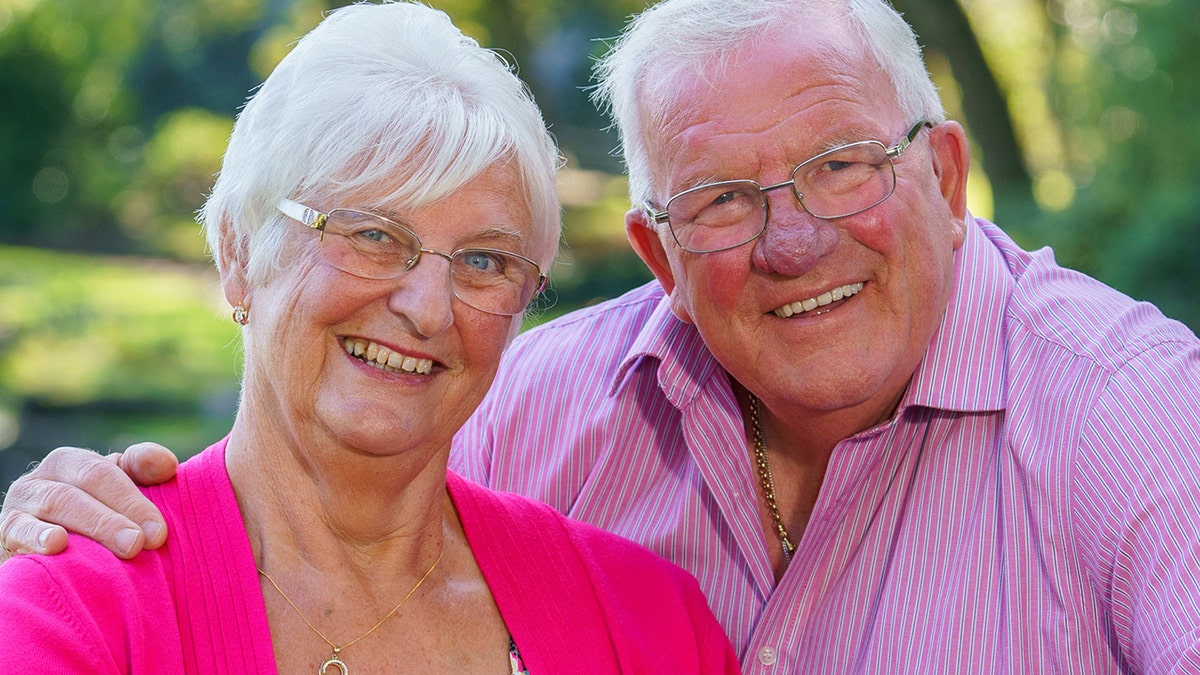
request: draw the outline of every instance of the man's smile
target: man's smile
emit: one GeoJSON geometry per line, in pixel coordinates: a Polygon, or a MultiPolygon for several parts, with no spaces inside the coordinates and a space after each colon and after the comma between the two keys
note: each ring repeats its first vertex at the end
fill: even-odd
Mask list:
{"type": "Polygon", "coordinates": [[[781,318],[787,318],[826,306],[834,302],[848,298],[860,292],[864,286],[863,281],[836,287],[813,298],[795,301],[773,310],[774,314],[781,318]]]}

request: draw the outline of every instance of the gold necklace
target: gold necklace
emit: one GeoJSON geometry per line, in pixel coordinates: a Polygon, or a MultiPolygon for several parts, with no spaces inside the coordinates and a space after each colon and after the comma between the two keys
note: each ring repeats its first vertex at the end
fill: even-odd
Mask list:
{"type": "Polygon", "coordinates": [[[753,393],[747,392],[749,396],[750,413],[754,437],[754,449],[757,468],[761,486],[776,530],[780,538],[785,562],[790,564],[791,559],[796,547],[790,539],[787,531],[784,526],[777,506],[772,474],[769,466],[761,416],[760,401],[753,393]]]}
{"type": "Polygon", "coordinates": [[[373,626],[367,631],[344,645],[338,646],[317,629],[304,615],[298,607],[267,572],[260,568],[256,568],[259,574],[263,576],[290,606],[307,626],[332,648],[332,654],[319,666],[318,675],[328,675],[329,668],[337,668],[338,675],[349,675],[349,668],[340,658],[340,652],[365,638],[373,632],[396,613],[421,586],[439,564],[444,554],[444,548],[438,557],[410,591],[402,598],[398,604],[373,626]]]}

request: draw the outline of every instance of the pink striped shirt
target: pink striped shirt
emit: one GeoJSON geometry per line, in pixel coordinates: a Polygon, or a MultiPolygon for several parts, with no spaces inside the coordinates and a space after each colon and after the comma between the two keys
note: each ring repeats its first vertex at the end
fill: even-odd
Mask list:
{"type": "Polygon", "coordinates": [[[1027,254],[991,223],[976,220],[956,261],[958,280],[946,317],[892,420],[839,443],[794,560],[777,586],[772,575],[755,493],[755,475],[728,377],[692,327],[673,318],[656,283],[528,331],[511,347],[486,402],[458,438],[454,464],[464,475],[491,486],[542,499],[564,513],[640,542],[695,574],[749,673],[1200,673],[1200,342],[1187,328],[1083,275],[1058,267],[1048,249],[1027,254]]]}

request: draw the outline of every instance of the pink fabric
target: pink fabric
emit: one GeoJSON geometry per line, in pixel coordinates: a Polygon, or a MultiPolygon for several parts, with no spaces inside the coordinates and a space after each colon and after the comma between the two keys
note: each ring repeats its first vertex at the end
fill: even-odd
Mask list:
{"type": "Polygon", "coordinates": [[[495,493],[450,474],[449,487],[473,552],[530,673],[738,673],[737,658],[726,636],[711,613],[693,577],[637,545],[587,525],[570,521],[546,506],[516,495],[495,493]]]}
{"type": "Polygon", "coordinates": [[[177,480],[144,491],[164,511],[170,534],[165,546],[124,563],[92,541],[72,534],[66,553],[54,557],[18,556],[0,566],[0,663],[20,663],[31,673],[277,673],[262,594],[250,546],[224,463],[224,440],[182,465],[177,480]]]}
{"type": "MultiPolygon", "coordinates": [[[[123,563],[91,541],[73,535],[66,553],[53,557],[17,556],[0,567],[0,663],[20,664],[23,671],[52,673],[277,673],[261,589],[247,535],[225,467],[223,440],[182,465],[177,480],[145,491],[165,514],[171,535],[166,546],[123,563]]],[[[497,495],[450,474],[450,489],[469,541],[525,661],[534,675],[570,672],[736,672],[736,658],[693,578],[636,545],[585,525],[569,522],[548,508],[513,495],[497,495]]]]}
{"type": "Polygon", "coordinates": [[[1027,253],[990,222],[973,221],[957,258],[957,282],[946,317],[892,420],[839,443],[795,559],[778,585],[772,577],[760,514],[751,459],[730,381],[694,329],[673,317],[656,283],[526,332],[509,348],[489,396],[458,437],[453,467],[475,481],[542,500],[563,513],[637,541],[693,573],[751,673],[1200,673],[1200,342],[1187,328],[1083,275],[1058,267],[1049,250],[1027,253]]]}

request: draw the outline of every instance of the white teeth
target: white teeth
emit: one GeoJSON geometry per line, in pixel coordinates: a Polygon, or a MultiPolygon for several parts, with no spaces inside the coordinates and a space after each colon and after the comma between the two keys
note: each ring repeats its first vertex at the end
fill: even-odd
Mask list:
{"type": "Polygon", "coordinates": [[[404,355],[372,342],[362,339],[354,338],[343,340],[343,347],[347,353],[360,359],[372,366],[391,372],[400,372],[426,375],[432,373],[433,361],[404,355]]]}
{"type": "Polygon", "coordinates": [[[861,291],[865,285],[861,282],[834,288],[816,297],[793,302],[776,309],[773,313],[780,318],[787,318],[828,305],[836,301],[851,297],[861,291]]]}

